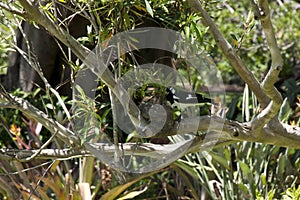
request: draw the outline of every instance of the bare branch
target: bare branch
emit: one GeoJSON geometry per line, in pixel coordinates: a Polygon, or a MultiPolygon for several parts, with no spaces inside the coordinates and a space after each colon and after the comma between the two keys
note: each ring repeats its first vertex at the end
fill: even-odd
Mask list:
{"type": "MultiPolygon", "coordinates": [[[[280,124],[281,129],[276,126],[270,127],[263,127],[257,135],[251,128],[249,123],[239,123],[234,121],[226,120],[217,117],[204,116],[186,119],[178,129],[182,131],[183,134],[189,132],[194,129],[190,125],[194,126],[198,124],[198,131],[209,130],[206,134],[195,136],[191,145],[186,151],[185,153],[189,153],[203,151],[241,141],[257,142],[285,147],[296,148],[296,149],[300,147],[300,127],[291,126],[284,124],[280,124]]],[[[86,157],[95,156],[82,147],[81,148],[65,149],[49,149],[27,150],[4,149],[0,149],[0,158],[5,160],[12,159],[20,161],[26,161],[34,155],[36,159],[69,159],[77,157],[86,157]]],[[[158,158],[171,152],[178,148],[178,144],[157,144],[145,143],[141,144],[133,143],[120,143],[123,155],[128,155],[147,156],[153,158],[158,158]]],[[[114,155],[116,151],[116,145],[107,143],[96,143],[88,145],[97,150],[98,149],[110,156],[114,155]]]]}
{"type": "Polygon", "coordinates": [[[35,159],[56,159],[61,160],[72,159],[76,157],[83,157],[92,156],[90,153],[85,150],[69,149],[52,149],[32,150],[28,150],[8,149],[0,149],[0,158],[6,160],[17,160],[22,162],[26,162],[29,160],[26,158],[29,158],[36,154],[35,159]]]}
{"type": "Polygon", "coordinates": [[[257,117],[253,122],[255,128],[262,128],[266,124],[273,118],[275,117],[279,110],[282,103],[282,98],[280,94],[274,85],[282,68],[283,64],[283,59],[280,52],[275,35],[270,16],[269,4],[267,0],[260,0],[258,5],[253,2],[252,3],[254,11],[257,17],[261,22],[262,27],[266,38],[269,49],[271,54],[272,62],[271,66],[266,76],[261,85],[266,94],[271,100],[269,104],[257,117]]]}
{"type": "MultiPolygon", "coordinates": [[[[189,0],[191,7],[198,11],[201,16],[203,21],[209,28],[217,43],[220,47],[225,55],[231,63],[234,68],[243,80],[245,81],[256,96],[264,109],[252,122],[251,128],[256,129],[260,129],[272,119],[276,116],[282,104],[282,98],[280,94],[274,86],[274,84],[278,77],[280,71],[282,67],[283,61],[279,48],[277,44],[275,36],[270,17],[269,5],[267,0],[261,0],[258,5],[253,1],[251,1],[254,11],[256,18],[261,20],[262,25],[267,41],[271,53],[272,61],[272,66],[262,84],[259,83],[251,72],[244,64],[232,47],[224,37],[206,11],[202,8],[201,3],[197,0],[189,0]]],[[[257,134],[262,131],[253,131],[257,134]]]]}
{"type": "Polygon", "coordinates": [[[236,52],[230,44],[224,37],[218,28],[209,15],[203,8],[199,0],[189,0],[190,7],[194,9],[202,18],[203,23],[209,27],[212,34],[216,42],[226,57],[239,75],[249,86],[249,88],[253,91],[261,105],[264,107],[268,104],[269,100],[269,99],[262,89],[259,83],[252,73],[245,65],[241,59],[237,54],[236,52]]]}

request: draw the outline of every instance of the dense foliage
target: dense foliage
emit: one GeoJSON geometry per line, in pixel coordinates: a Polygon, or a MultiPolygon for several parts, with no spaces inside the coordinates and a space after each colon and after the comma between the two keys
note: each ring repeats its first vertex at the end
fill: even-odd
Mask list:
{"type": "MultiPolygon", "coordinates": [[[[209,152],[189,154],[162,170],[145,177],[137,178],[126,184],[119,184],[118,173],[98,161],[93,162],[89,169],[92,173],[92,189],[94,199],[118,197],[122,199],[200,199],[201,194],[210,199],[299,199],[300,158],[297,150],[256,143],[243,142],[235,144],[216,148],[209,152]]],[[[236,86],[227,93],[223,105],[227,118],[242,121],[249,121],[257,112],[257,107],[255,99],[246,86],[243,91],[244,84],[217,47],[209,33],[207,27],[202,24],[198,15],[192,12],[185,1],[154,0],[134,1],[125,0],[111,1],[82,1],[73,4],[72,9],[80,11],[84,8],[97,25],[88,28],[88,35],[77,39],[82,43],[94,45],[112,36],[113,34],[138,27],[146,20],[150,24],[180,31],[195,47],[205,51],[217,66],[226,86],[236,86]]],[[[33,160],[27,163],[19,163],[15,161],[0,161],[0,199],[11,199],[14,193],[21,193],[24,199],[31,197],[36,197],[32,190],[37,191],[41,199],[80,199],[78,184],[81,175],[78,170],[80,159],[74,158],[69,160],[44,162],[33,160]]],[[[295,125],[300,126],[300,45],[298,41],[300,34],[300,4],[295,1],[278,1],[271,2],[272,19],[279,45],[282,51],[285,66],[276,85],[286,99],[279,114],[280,120],[295,125]]],[[[231,1],[202,1],[208,11],[225,36],[233,45],[242,59],[258,79],[262,79],[270,64],[270,58],[265,40],[260,26],[255,19],[249,2],[231,1]]],[[[41,146],[49,137],[49,133],[29,118],[18,111],[5,109],[0,109],[0,144],[1,148],[33,149],[41,146]]],[[[13,31],[20,19],[2,10],[0,16],[0,72],[5,73],[8,62],[8,55],[13,49],[13,31]]],[[[36,106],[63,124],[65,116],[55,96],[39,95],[40,89],[29,94],[17,90],[12,93],[18,96],[25,97],[36,106]]],[[[110,104],[107,102],[94,110],[101,110],[99,117],[103,131],[112,131],[110,104]]],[[[197,91],[203,84],[193,69],[180,68],[179,72],[185,76],[197,91]]],[[[120,65],[124,66],[124,71],[133,66],[131,56],[124,56],[120,65]]],[[[51,0],[40,8],[48,11],[49,15],[53,14],[51,0]]],[[[75,71],[81,66],[79,60],[70,63],[75,71]]],[[[61,147],[65,146],[60,141],[56,141],[48,147],[61,147]]],[[[106,86],[99,83],[100,92],[107,93],[106,86]]],[[[67,1],[57,1],[64,6],[67,1]]],[[[67,98],[62,98],[71,105],[67,98]]]]}

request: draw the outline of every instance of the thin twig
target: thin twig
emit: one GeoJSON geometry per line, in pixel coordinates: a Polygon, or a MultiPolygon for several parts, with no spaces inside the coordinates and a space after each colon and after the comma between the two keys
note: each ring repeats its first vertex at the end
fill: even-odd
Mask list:
{"type": "Polygon", "coordinates": [[[38,150],[30,156],[23,159],[18,160],[21,162],[27,162],[33,159],[41,153],[42,149],[46,148],[50,143],[51,141],[52,143],[53,138],[56,136],[57,132],[57,130],[55,133],[51,135],[51,136],[38,150]]]}

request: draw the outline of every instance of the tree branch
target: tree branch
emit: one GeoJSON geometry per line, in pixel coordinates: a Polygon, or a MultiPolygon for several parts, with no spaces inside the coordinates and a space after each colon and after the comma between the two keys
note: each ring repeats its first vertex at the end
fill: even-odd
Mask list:
{"type": "Polygon", "coordinates": [[[270,16],[269,4],[267,0],[259,0],[258,5],[254,2],[252,2],[254,13],[256,13],[256,19],[260,20],[267,42],[271,55],[272,63],[270,68],[266,76],[261,85],[265,93],[271,100],[266,108],[253,120],[253,124],[255,128],[262,128],[266,124],[273,118],[275,117],[279,110],[283,102],[282,97],[274,85],[278,77],[283,65],[283,59],[280,52],[275,35],[270,16]]]}
{"type": "MultiPolygon", "coordinates": [[[[201,116],[187,119],[183,121],[180,127],[178,127],[182,134],[188,133],[193,130],[194,131],[195,124],[198,124],[198,131],[210,130],[205,134],[195,136],[190,147],[186,150],[185,154],[190,153],[208,150],[217,147],[227,145],[233,143],[242,141],[257,142],[279,146],[299,149],[300,145],[300,127],[296,127],[285,124],[280,124],[285,128],[278,130],[276,126],[275,129],[269,127],[265,127],[261,129],[259,134],[254,133],[250,126],[250,123],[239,123],[234,121],[226,120],[218,117],[206,116],[201,116]]],[[[70,159],[76,157],[81,157],[94,156],[88,151],[81,147],[82,148],[62,149],[23,150],[7,149],[0,149],[0,159],[13,159],[21,161],[25,161],[35,155],[35,159],[70,159]]],[[[145,143],[141,144],[133,143],[120,143],[119,146],[122,146],[122,155],[129,156],[129,155],[142,156],[146,156],[157,159],[173,151],[178,147],[179,143],[171,144],[157,144],[145,143]]],[[[116,145],[107,143],[93,143],[95,144],[88,144],[95,149],[98,149],[104,152],[109,156],[113,156],[117,150],[116,145]]]]}
{"type": "MultiPolygon", "coordinates": [[[[268,2],[267,0],[260,0],[258,5],[253,1],[251,1],[254,12],[256,17],[254,18],[261,20],[261,22],[267,41],[271,53],[272,61],[272,65],[264,81],[260,84],[256,79],[252,73],[244,64],[240,58],[236,53],[232,47],[224,37],[206,11],[203,9],[199,0],[189,0],[190,6],[197,11],[201,15],[203,23],[208,26],[217,43],[225,55],[241,78],[245,81],[256,96],[262,107],[263,111],[252,121],[251,128],[254,130],[263,128],[263,126],[270,122],[277,114],[282,104],[282,98],[280,94],[274,86],[274,84],[277,79],[283,64],[283,60],[278,47],[270,17],[270,12],[268,2]]],[[[277,123],[277,129],[282,128],[280,123],[277,123]]],[[[252,133],[256,134],[262,133],[258,130],[252,133]]]]}
{"type": "Polygon", "coordinates": [[[224,37],[214,22],[209,15],[203,8],[199,0],[188,0],[189,3],[191,8],[198,12],[199,14],[202,18],[203,23],[209,27],[209,29],[213,36],[217,44],[220,48],[225,56],[229,61],[235,70],[239,75],[248,85],[255,95],[260,103],[262,107],[264,107],[268,104],[269,100],[269,99],[262,89],[259,83],[253,74],[245,65],[241,59],[237,54],[236,52],[230,44],[224,37]]]}
{"type": "Polygon", "coordinates": [[[27,158],[33,157],[31,156],[36,155],[34,159],[45,159],[43,160],[50,159],[57,159],[61,160],[72,159],[76,157],[83,157],[92,156],[88,151],[84,150],[80,150],[72,148],[73,149],[51,149],[33,150],[29,150],[9,149],[0,149],[0,158],[4,160],[16,160],[25,162],[29,162],[27,158]]]}

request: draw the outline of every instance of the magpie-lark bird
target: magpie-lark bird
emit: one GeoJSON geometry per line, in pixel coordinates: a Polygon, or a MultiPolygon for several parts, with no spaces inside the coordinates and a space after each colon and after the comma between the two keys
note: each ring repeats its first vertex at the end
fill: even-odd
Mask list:
{"type": "Polygon", "coordinates": [[[213,103],[213,100],[209,98],[207,98],[202,95],[198,93],[189,92],[181,90],[176,89],[172,87],[167,87],[166,90],[166,100],[170,102],[172,104],[176,103],[185,104],[190,104],[209,103],[213,103]]]}

